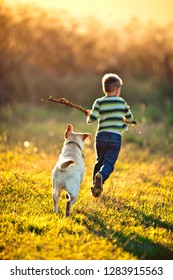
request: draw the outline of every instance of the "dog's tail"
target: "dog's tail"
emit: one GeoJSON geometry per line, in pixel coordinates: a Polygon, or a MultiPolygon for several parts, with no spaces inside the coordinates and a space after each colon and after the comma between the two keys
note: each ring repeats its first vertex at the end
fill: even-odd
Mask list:
{"type": "Polygon", "coordinates": [[[70,167],[70,166],[75,165],[75,164],[74,160],[70,159],[67,159],[63,161],[58,164],[58,168],[63,171],[64,171],[70,167]]]}

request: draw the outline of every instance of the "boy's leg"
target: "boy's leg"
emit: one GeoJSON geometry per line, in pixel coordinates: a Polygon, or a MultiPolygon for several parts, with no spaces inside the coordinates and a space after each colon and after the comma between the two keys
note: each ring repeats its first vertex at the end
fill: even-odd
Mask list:
{"type": "Polygon", "coordinates": [[[105,149],[105,154],[103,162],[103,165],[100,171],[100,173],[102,176],[103,184],[113,171],[114,170],[114,166],[119,154],[121,146],[121,142],[119,141],[117,141],[113,143],[112,142],[108,145],[106,151],[105,149]]]}
{"type": "Polygon", "coordinates": [[[91,193],[92,193],[94,197],[98,197],[101,193],[103,189],[102,186],[102,176],[99,172],[101,168],[103,165],[105,150],[106,146],[104,141],[97,141],[96,143],[96,147],[97,159],[94,167],[93,174],[93,187],[91,187],[91,193]]]}
{"type": "Polygon", "coordinates": [[[114,168],[114,165],[118,157],[120,151],[121,145],[121,136],[114,133],[100,133],[102,134],[98,135],[96,143],[97,159],[94,169],[93,174],[93,188],[91,188],[91,193],[92,191],[93,196],[97,197],[101,194],[102,190],[103,190],[102,185],[112,172],[114,168]]]}
{"type": "Polygon", "coordinates": [[[104,155],[105,151],[105,147],[104,143],[99,143],[97,144],[96,145],[96,149],[97,157],[95,165],[93,171],[93,183],[94,181],[95,175],[98,173],[103,165],[104,155]]]}
{"type": "Polygon", "coordinates": [[[102,175],[99,173],[98,172],[95,176],[94,180],[93,187],[91,187],[91,191],[94,197],[96,197],[100,196],[101,192],[103,191],[102,182],[102,175]]]}

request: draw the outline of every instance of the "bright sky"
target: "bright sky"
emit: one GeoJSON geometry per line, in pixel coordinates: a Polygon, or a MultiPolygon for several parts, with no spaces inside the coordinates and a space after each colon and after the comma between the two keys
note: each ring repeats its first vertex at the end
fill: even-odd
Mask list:
{"type": "Polygon", "coordinates": [[[73,16],[79,18],[90,16],[99,18],[109,24],[110,23],[120,21],[121,23],[126,22],[133,17],[138,17],[142,21],[146,21],[151,20],[157,22],[155,23],[164,24],[168,23],[173,20],[173,0],[4,0],[4,3],[11,5],[22,4],[35,4],[42,7],[46,9],[51,9],[66,10],[73,16]]]}

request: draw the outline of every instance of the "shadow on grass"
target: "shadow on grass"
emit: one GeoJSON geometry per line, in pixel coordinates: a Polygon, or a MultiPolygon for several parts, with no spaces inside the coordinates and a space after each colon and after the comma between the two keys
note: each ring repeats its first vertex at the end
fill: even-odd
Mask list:
{"type": "MultiPolygon", "coordinates": [[[[102,237],[123,248],[123,250],[128,252],[135,256],[139,259],[149,260],[168,260],[173,259],[173,251],[165,246],[159,243],[154,242],[147,237],[143,237],[135,232],[132,232],[127,235],[122,231],[112,229],[109,223],[105,223],[101,215],[98,211],[92,212],[88,212],[83,209],[82,213],[86,218],[83,219],[82,222],[89,231],[98,236],[102,237]]],[[[128,211],[128,216],[132,215],[135,217],[137,225],[144,225],[146,229],[150,226],[157,227],[161,227],[172,231],[173,227],[169,224],[144,213],[122,203],[118,202],[113,198],[106,198],[105,200],[103,195],[103,201],[107,203],[111,201],[115,206],[120,207],[120,212],[128,211]]],[[[77,219],[76,222],[80,222],[77,219]]],[[[110,203],[108,206],[110,207],[110,203]]],[[[112,259],[114,258],[112,255],[112,259]]],[[[123,229],[123,223],[122,226],[123,229]]]]}
{"type": "Polygon", "coordinates": [[[111,197],[110,198],[107,194],[102,196],[101,201],[106,205],[107,203],[107,207],[110,207],[110,200],[113,206],[117,208],[116,209],[121,211],[125,210],[129,212],[129,214],[133,215],[133,217],[135,217],[138,223],[143,224],[146,228],[150,226],[153,226],[153,228],[160,227],[164,228],[173,232],[173,224],[168,223],[164,221],[158,219],[151,215],[147,215],[143,212],[134,208],[131,206],[125,205],[124,202],[117,202],[117,200],[115,198],[111,197]]]}
{"type": "Polygon", "coordinates": [[[129,206],[125,206],[125,208],[129,210],[131,212],[133,212],[140,221],[146,228],[152,225],[154,228],[159,227],[160,227],[170,230],[172,233],[173,231],[173,225],[166,222],[165,222],[153,217],[152,215],[147,215],[140,211],[133,208],[134,207],[129,206]]]}

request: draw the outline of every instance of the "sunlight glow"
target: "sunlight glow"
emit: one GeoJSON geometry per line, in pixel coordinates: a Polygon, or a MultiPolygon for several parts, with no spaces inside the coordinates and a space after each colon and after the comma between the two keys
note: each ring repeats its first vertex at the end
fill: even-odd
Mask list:
{"type": "Polygon", "coordinates": [[[107,0],[85,0],[81,1],[75,0],[63,0],[65,1],[57,0],[35,0],[5,0],[6,4],[10,5],[27,4],[33,4],[42,7],[46,9],[54,10],[56,9],[64,11],[67,10],[70,14],[76,18],[81,19],[87,17],[95,17],[101,19],[104,23],[111,24],[115,24],[127,22],[130,18],[136,17],[143,21],[154,21],[160,24],[166,24],[172,21],[173,1],[171,0],[152,0],[148,1],[144,0],[107,0]]]}

